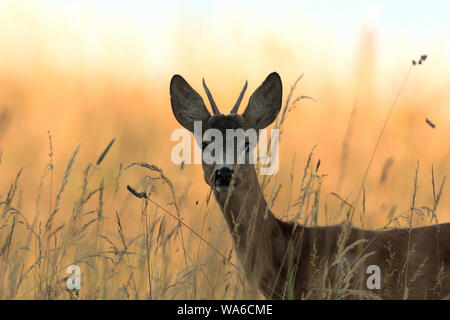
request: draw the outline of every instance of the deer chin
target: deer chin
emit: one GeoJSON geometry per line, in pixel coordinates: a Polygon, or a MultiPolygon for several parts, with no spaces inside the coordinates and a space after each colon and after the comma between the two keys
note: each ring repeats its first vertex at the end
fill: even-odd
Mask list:
{"type": "Polygon", "coordinates": [[[225,185],[217,185],[217,183],[214,187],[214,189],[216,192],[223,193],[233,193],[236,188],[236,182],[235,184],[225,185]]]}
{"type": "Polygon", "coordinates": [[[226,186],[216,185],[215,184],[214,189],[217,192],[224,193],[228,192],[229,186],[226,186]]]}

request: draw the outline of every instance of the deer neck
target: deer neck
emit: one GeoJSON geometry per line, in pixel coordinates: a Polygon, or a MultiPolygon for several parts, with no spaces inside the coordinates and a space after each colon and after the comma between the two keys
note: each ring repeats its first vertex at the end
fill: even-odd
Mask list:
{"type": "Polygon", "coordinates": [[[270,298],[276,293],[276,297],[281,297],[283,289],[280,285],[284,283],[282,278],[277,281],[279,271],[283,265],[282,261],[288,245],[287,237],[291,235],[289,231],[288,235],[281,227],[281,222],[272,214],[265,199],[255,168],[252,167],[246,179],[241,181],[229,195],[225,193],[215,191],[215,196],[229,227],[235,246],[237,256],[244,268],[249,281],[259,286],[266,297],[270,298]]]}
{"type": "Polygon", "coordinates": [[[220,192],[214,191],[215,197],[219,205],[232,234],[233,238],[238,244],[243,241],[248,242],[250,228],[256,228],[256,230],[269,227],[273,223],[275,218],[269,208],[265,199],[255,168],[251,167],[247,176],[243,179],[228,192],[220,192]]]}

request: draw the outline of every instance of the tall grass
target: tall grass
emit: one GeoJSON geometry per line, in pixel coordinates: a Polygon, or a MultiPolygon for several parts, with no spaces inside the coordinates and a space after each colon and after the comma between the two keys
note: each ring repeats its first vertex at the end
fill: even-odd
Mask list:
{"type": "MultiPolygon", "coordinates": [[[[42,222],[37,216],[30,223],[20,208],[17,195],[23,168],[18,172],[5,198],[1,197],[0,207],[2,211],[0,218],[1,299],[156,299],[189,298],[232,298],[241,296],[245,284],[235,264],[227,265],[224,261],[231,261],[231,248],[228,243],[223,250],[218,238],[213,245],[201,235],[204,231],[196,231],[184,223],[179,208],[185,194],[177,194],[171,182],[158,167],[141,162],[128,165],[124,170],[131,170],[135,166],[145,167],[157,176],[144,175],[140,186],[144,191],[139,221],[134,222],[139,226],[134,234],[127,233],[120,215],[127,211],[127,207],[117,208],[114,202],[117,193],[127,193],[125,186],[120,184],[120,176],[123,170],[120,164],[114,186],[105,185],[105,177],[99,173],[102,162],[112,144],[111,142],[95,163],[89,163],[82,171],[81,187],[76,197],[70,199],[73,203],[70,218],[62,222],[58,221],[61,201],[71,180],[72,172],[81,148],[75,148],[67,163],[63,177],[55,194],[52,189],[53,183],[51,176],[55,163],[50,142],[49,163],[45,168],[37,198],[38,204],[45,190],[43,180],[50,175],[47,191],[50,195],[47,218],[42,222]],[[82,290],[68,290],[66,285],[68,265],[80,265],[82,272],[82,290]],[[160,205],[154,200],[152,195],[160,189],[166,188],[171,195],[170,202],[160,205]],[[198,243],[197,238],[209,245],[206,250],[198,243]],[[183,262],[180,266],[175,262],[181,254],[183,262]],[[111,210],[105,210],[108,205],[111,210]]],[[[208,199],[202,203],[202,213],[208,210],[208,199]]]]}

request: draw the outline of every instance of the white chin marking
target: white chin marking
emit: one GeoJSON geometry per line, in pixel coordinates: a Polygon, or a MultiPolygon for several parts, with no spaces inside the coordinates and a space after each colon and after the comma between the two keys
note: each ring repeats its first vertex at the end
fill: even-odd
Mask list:
{"type": "Polygon", "coordinates": [[[214,189],[218,192],[227,192],[229,188],[228,186],[215,186],[215,188],[214,189]]]}
{"type": "Polygon", "coordinates": [[[235,190],[235,186],[215,186],[214,189],[215,191],[220,192],[233,192],[235,190]]]}

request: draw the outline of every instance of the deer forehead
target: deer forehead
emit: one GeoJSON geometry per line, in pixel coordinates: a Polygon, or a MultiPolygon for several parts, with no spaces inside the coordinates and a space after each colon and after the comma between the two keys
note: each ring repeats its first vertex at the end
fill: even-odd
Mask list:
{"type": "Polygon", "coordinates": [[[216,129],[220,131],[225,136],[227,129],[231,129],[235,130],[238,129],[242,129],[246,130],[248,127],[246,123],[244,118],[240,115],[236,114],[232,114],[226,115],[221,114],[219,115],[214,115],[208,120],[204,129],[216,129]]]}

